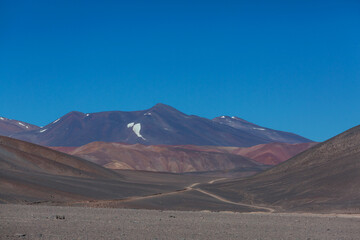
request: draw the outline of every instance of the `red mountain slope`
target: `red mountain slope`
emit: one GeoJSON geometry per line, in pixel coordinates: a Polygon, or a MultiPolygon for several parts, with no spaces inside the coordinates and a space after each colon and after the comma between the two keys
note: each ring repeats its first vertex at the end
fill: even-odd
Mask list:
{"type": "Polygon", "coordinates": [[[257,162],[262,163],[268,165],[276,165],[287,160],[296,155],[318,144],[313,142],[311,143],[288,144],[286,143],[273,143],[257,145],[252,147],[246,148],[240,148],[237,150],[232,151],[232,153],[241,155],[249,158],[257,162]]]}
{"type": "Polygon", "coordinates": [[[230,147],[208,146],[200,146],[190,145],[176,146],[182,148],[205,152],[229,153],[243,156],[251,159],[257,162],[268,165],[276,165],[287,160],[296,155],[316,145],[317,143],[314,142],[310,143],[300,143],[296,144],[280,143],[273,143],[256,145],[252,147],[242,148],[244,147],[230,147]]]}
{"type": "Polygon", "coordinates": [[[180,146],[173,146],[163,145],[149,146],[138,144],[132,145],[117,143],[94,142],[80,147],[52,147],[53,149],[84,158],[108,168],[115,169],[125,169],[155,171],[174,172],[187,172],[210,171],[226,170],[244,167],[256,167],[253,162],[249,163],[249,158],[260,164],[275,165],[311,147],[315,143],[291,144],[275,143],[255,146],[249,148],[227,147],[186,145],[180,146]]]}
{"type": "Polygon", "coordinates": [[[75,149],[61,147],[56,149],[68,152],[70,154],[84,158],[108,168],[115,169],[128,169],[154,171],[177,172],[177,173],[184,172],[210,171],[219,170],[225,170],[243,167],[255,167],[263,165],[242,156],[219,151],[217,152],[203,150],[203,151],[196,150],[181,146],[166,146],[162,145],[154,146],[149,146],[138,144],[132,145],[117,143],[94,142],[75,149]]]}

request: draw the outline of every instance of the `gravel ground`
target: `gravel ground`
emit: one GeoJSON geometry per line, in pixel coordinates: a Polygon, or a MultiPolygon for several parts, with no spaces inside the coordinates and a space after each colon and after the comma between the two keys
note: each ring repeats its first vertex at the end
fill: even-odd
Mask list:
{"type": "Polygon", "coordinates": [[[34,206],[0,204],[0,239],[360,239],[360,215],[322,215],[300,214],[251,214],[219,212],[191,212],[147,210],[90,208],[80,207],[34,206]]]}

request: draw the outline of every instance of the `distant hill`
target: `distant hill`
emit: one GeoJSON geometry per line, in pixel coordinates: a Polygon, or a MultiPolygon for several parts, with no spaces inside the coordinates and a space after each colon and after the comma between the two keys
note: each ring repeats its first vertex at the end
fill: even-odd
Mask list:
{"type": "Polygon", "coordinates": [[[129,112],[113,111],[88,114],[77,112],[71,112],[64,116],[41,128],[32,131],[20,132],[13,134],[12,137],[34,143],[47,146],[81,146],[95,141],[112,142],[119,142],[133,144],[138,143],[146,145],[157,145],[161,144],[170,145],[198,145],[221,146],[234,146],[247,147],[265,143],[276,142],[296,143],[311,142],[310,140],[291,133],[287,133],[273,130],[255,125],[250,125],[253,127],[240,127],[240,121],[237,126],[232,126],[216,119],[212,120],[192,115],[187,115],[169,106],[162,104],[158,104],[148,110],[129,112]]]}
{"type": "Polygon", "coordinates": [[[51,174],[64,176],[68,176],[92,178],[119,178],[119,175],[98,165],[77,157],[62,153],[45,147],[14,139],[8,137],[0,136],[0,170],[22,171],[51,174]]]}
{"type": "Polygon", "coordinates": [[[317,143],[301,143],[297,144],[277,143],[262,144],[247,148],[237,147],[207,146],[185,145],[176,146],[168,145],[152,145],[150,146],[138,144],[131,145],[127,144],[117,143],[93,142],[80,147],[52,147],[50,148],[83,158],[111,169],[124,169],[154,171],[183,173],[181,172],[201,172],[226,171],[228,176],[232,175],[228,170],[236,170],[239,175],[243,176],[242,170],[251,169],[251,174],[247,172],[247,175],[258,173],[269,167],[285,161],[291,157],[315,145],[317,143]]]}
{"type": "Polygon", "coordinates": [[[178,146],[178,147],[200,151],[207,152],[225,153],[238,155],[246,157],[254,161],[262,164],[271,165],[276,165],[287,160],[296,155],[314,146],[319,143],[313,142],[308,143],[299,143],[295,144],[283,143],[275,143],[261,144],[250,147],[234,147],[212,146],[204,146],[188,145],[178,146]]]}
{"type": "Polygon", "coordinates": [[[20,121],[15,120],[6,118],[4,117],[0,117],[0,136],[10,136],[13,134],[22,132],[26,132],[40,129],[40,127],[27,123],[20,121]]]}
{"type": "Polygon", "coordinates": [[[213,121],[218,123],[232,127],[236,129],[242,130],[258,137],[265,139],[269,142],[295,143],[310,142],[309,140],[295,134],[287,132],[275,130],[257,125],[237,117],[222,116],[213,119],[213,121]]]}
{"type": "Polygon", "coordinates": [[[61,205],[76,204],[76,202],[81,201],[83,205],[87,205],[90,201],[98,200],[121,199],[137,196],[146,196],[155,194],[162,192],[174,191],[178,189],[183,189],[191,183],[201,181],[209,181],[201,178],[189,176],[185,177],[179,175],[163,173],[150,173],[138,171],[131,171],[119,173],[102,167],[89,161],[41,146],[6,137],[0,136],[0,203],[42,204],[61,205]]]}
{"type": "Polygon", "coordinates": [[[295,144],[283,143],[276,143],[262,144],[246,148],[241,148],[235,149],[230,153],[241,155],[249,158],[255,161],[263,164],[272,165],[276,165],[283,162],[300,153],[314,146],[319,143],[312,142],[310,143],[299,143],[295,144]]]}
{"type": "Polygon", "coordinates": [[[320,143],[306,151],[299,154],[287,161],[269,170],[245,180],[237,180],[205,186],[208,190],[237,201],[278,206],[282,209],[295,211],[342,212],[360,212],[360,126],[357,126],[323,143],[320,143]]]}
{"type": "Polygon", "coordinates": [[[132,145],[117,143],[94,142],[77,148],[69,147],[53,147],[53,149],[66,152],[73,155],[83,158],[108,168],[115,169],[125,169],[181,173],[184,172],[196,172],[222,170],[228,170],[236,168],[252,168],[254,172],[259,172],[263,170],[263,165],[245,157],[221,151],[216,152],[216,147],[203,148],[194,146],[172,146],[166,145],[149,146],[138,144],[132,145]]]}

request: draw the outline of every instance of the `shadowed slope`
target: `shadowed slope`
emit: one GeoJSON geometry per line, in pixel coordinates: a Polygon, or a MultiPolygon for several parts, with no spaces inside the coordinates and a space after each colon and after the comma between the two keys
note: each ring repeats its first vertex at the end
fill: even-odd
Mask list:
{"type": "Polygon", "coordinates": [[[215,184],[211,186],[205,187],[209,190],[238,201],[263,203],[281,206],[285,209],[289,209],[299,211],[339,211],[344,212],[349,211],[360,212],[360,126],[357,126],[323,143],[321,143],[283,163],[265,172],[259,174],[248,179],[215,184]]]}
{"type": "Polygon", "coordinates": [[[85,177],[119,178],[119,175],[107,169],[101,167],[95,164],[85,160],[41,146],[6,137],[0,136],[0,165],[2,170],[24,171],[29,172],[35,172],[68,176],[85,177]]]}

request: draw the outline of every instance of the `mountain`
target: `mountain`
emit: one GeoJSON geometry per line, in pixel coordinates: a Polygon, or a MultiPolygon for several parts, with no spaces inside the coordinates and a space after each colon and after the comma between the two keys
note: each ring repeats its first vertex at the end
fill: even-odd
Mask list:
{"type": "MultiPolygon", "coordinates": [[[[207,176],[188,175],[139,171],[130,171],[122,170],[114,171],[107,169],[83,159],[62,153],[37,145],[6,137],[0,137],[0,204],[10,203],[14,204],[41,205],[53,205],[70,206],[132,208],[168,210],[198,210],[254,212],[258,210],[250,207],[239,206],[216,200],[211,196],[205,195],[193,190],[192,187],[199,184],[206,184],[215,180],[215,178],[207,176]]],[[[50,219],[57,216],[48,216],[50,219]]]]}
{"type": "Polygon", "coordinates": [[[34,125],[30,124],[20,121],[9,119],[2,117],[0,117],[0,135],[3,136],[9,136],[13,134],[21,132],[25,132],[39,129],[39,127],[34,125]]]}
{"type": "Polygon", "coordinates": [[[300,153],[316,145],[318,143],[312,142],[308,143],[299,143],[295,144],[283,143],[276,143],[262,144],[246,148],[241,148],[235,149],[230,153],[240,155],[251,159],[257,162],[268,165],[276,165],[283,162],[300,153]]]}
{"type": "Polygon", "coordinates": [[[119,176],[110,170],[101,167],[95,164],[80,158],[52,150],[48,148],[14,139],[8,137],[0,136],[0,169],[21,172],[33,172],[59,175],[64,176],[84,177],[91,178],[119,178],[119,176]]]}
{"type": "MultiPolygon", "coordinates": [[[[191,115],[187,115],[169,106],[162,104],[158,104],[148,110],[129,112],[113,111],[88,114],[77,112],[71,112],[40,129],[27,132],[20,132],[12,136],[19,139],[38,144],[48,146],[81,146],[95,141],[110,142],[119,142],[133,144],[138,143],[146,145],[157,145],[161,144],[170,145],[200,145],[223,146],[239,146],[246,147],[265,143],[274,142],[275,140],[268,137],[267,131],[257,131],[246,129],[237,128],[215,121],[191,115]]],[[[293,134],[283,135],[283,137],[276,140],[282,142],[312,142],[309,140],[293,134]]]]}
{"type": "Polygon", "coordinates": [[[206,187],[208,190],[226,197],[235,201],[248,202],[276,206],[280,209],[296,211],[341,212],[360,212],[360,125],[322,143],[320,143],[304,152],[299,154],[285,162],[269,170],[245,180],[237,180],[210,185],[206,187]]]}
{"type": "Polygon", "coordinates": [[[222,116],[213,119],[213,121],[222,124],[250,133],[255,136],[268,140],[270,142],[279,142],[292,143],[309,142],[309,140],[302,137],[298,135],[292,133],[275,130],[260,126],[249,122],[240,118],[234,116],[232,117],[226,116],[222,116]]]}
{"type": "Polygon", "coordinates": [[[251,168],[253,172],[259,172],[263,170],[262,164],[253,161],[247,158],[242,156],[224,152],[218,152],[212,151],[191,149],[192,146],[167,146],[163,145],[149,146],[138,144],[132,145],[117,143],[93,142],[78,148],[68,147],[53,147],[53,149],[64,151],[68,153],[88,160],[108,168],[115,169],[125,169],[181,173],[184,172],[197,172],[221,170],[228,170],[238,168],[251,168]]]}
{"type": "Polygon", "coordinates": [[[254,161],[262,164],[271,165],[276,165],[287,160],[296,155],[308,149],[317,144],[316,142],[312,142],[308,143],[299,143],[295,144],[281,143],[275,143],[261,144],[250,147],[234,147],[212,146],[206,146],[186,145],[180,146],[181,148],[190,149],[203,152],[211,152],[233,154],[243,156],[253,160],[254,161]]]}
{"type": "Polygon", "coordinates": [[[6,137],[0,136],[0,203],[22,203],[42,201],[68,201],[74,199],[83,199],[92,198],[97,195],[108,196],[113,190],[111,184],[121,181],[123,178],[121,175],[85,160],[33,144],[6,137]]]}
{"type": "Polygon", "coordinates": [[[185,145],[178,146],[166,145],[146,145],[136,144],[132,145],[117,143],[93,142],[80,147],[52,147],[50,148],[83,158],[111,169],[124,169],[154,171],[169,172],[201,172],[226,171],[228,176],[233,175],[228,171],[238,169],[239,175],[244,176],[243,172],[247,169],[251,169],[252,174],[258,173],[269,167],[269,165],[276,165],[315,145],[317,143],[301,143],[297,144],[277,143],[262,144],[247,148],[237,147],[207,146],[185,145]],[[258,163],[254,165],[254,161],[258,163]],[[261,165],[266,164],[266,166],[261,165]]]}
{"type": "Polygon", "coordinates": [[[80,200],[84,206],[95,200],[115,200],[143,196],[149,196],[164,192],[173,192],[177,190],[182,189],[194,182],[207,182],[210,178],[193,176],[186,176],[164,173],[150,173],[138,171],[122,171],[116,172],[102,167],[89,161],[41,146],[6,137],[0,136],[0,203],[42,204],[59,205],[77,204],[80,200]]]}

